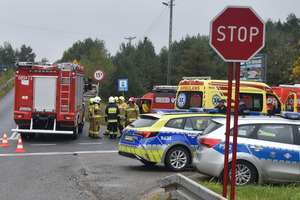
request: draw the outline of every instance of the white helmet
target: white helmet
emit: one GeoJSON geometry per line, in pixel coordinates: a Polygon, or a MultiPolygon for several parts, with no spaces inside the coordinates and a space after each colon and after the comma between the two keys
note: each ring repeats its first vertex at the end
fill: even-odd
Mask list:
{"type": "Polygon", "coordinates": [[[111,96],[110,98],[109,96],[109,101],[108,99],[109,103],[115,103],[115,98],[111,96]]]}
{"type": "Polygon", "coordinates": [[[96,96],[94,99],[95,102],[98,103],[102,100],[101,99],[99,96],[96,96]]]}

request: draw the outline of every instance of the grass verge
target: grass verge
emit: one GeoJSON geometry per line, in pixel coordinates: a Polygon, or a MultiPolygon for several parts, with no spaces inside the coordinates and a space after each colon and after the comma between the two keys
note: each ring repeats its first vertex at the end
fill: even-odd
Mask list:
{"type": "MultiPolygon", "coordinates": [[[[238,200],[299,200],[300,198],[300,183],[291,183],[287,184],[252,184],[244,186],[236,186],[235,189],[235,199],[238,200]]],[[[217,181],[216,179],[212,179],[208,181],[204,181],[202,180],[197,182],[207,188],[221,195],[222,195],[223,187],[222,183],[217,181]]],[[[230,199],[230,185],[228,185],[228,187],[227,198],[230,199]]]]}

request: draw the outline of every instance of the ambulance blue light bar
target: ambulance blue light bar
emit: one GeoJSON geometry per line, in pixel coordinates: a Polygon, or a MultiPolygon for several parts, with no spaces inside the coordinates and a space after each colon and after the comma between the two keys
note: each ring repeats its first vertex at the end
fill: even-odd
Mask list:
{"type": "Polygon", "coordinates": [[[280,116],[284,118],[290,119],[294,119],[299,120],[300,118],[300,113],[287,111],[281,111],[281,112],[280,116]]]}

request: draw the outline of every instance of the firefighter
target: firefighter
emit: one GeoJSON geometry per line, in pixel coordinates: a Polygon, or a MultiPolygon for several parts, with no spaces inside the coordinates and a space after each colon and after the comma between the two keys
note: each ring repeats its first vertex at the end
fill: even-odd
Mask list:
{"type": "Polygon", "coordinates": [[[119,105],[119,97],[117,96],[113,97],[115,98],[115,103],[118,107],[119,105]]]}
{"type": "Polygon", "coordinates": [[[147,100],[146,99],[142,105],[142,112],[143,114],[150,113],[150,105],[151,105],[150,101],[147,100]]]}
{"type": "Polygon", "coordinates": [[[125,127],[125,117],[127,106],[127,104],[125,102],[125,98],[122,96],[120,96],[119,99],[119,107],[118,105],[120,112],[120,120],[118,128],[119,128],[120,132],[120,136],[117,138],[121,138],[122,136],[123,130],[125,127]]]}
{"type": "Polygon", "coordinates": [[[106,108],[105,113],[105,121],[108,122],[109,135],[109,139],[116,139],[117,135],[117,124],[120,119],[120,112],[118,107],[115,103],[115,98],[111,96],[110,98],[109,96],[109,104],[106,108]]]}
{"type": "Polygon", "coordinates": [[[128,99],[129,103],[126,110],[126,125],[128,125],[135,121],[135,120],[139,118],[139,109],[137,105],[136,105],[133,97],[132,97],[128,99]]]}
{"type": "Polygon", "coordinates": [[[91,98],[89,101],[89,109],[88,107],[89,120],[90,124],[89,129],[89,137],[93,137],[94,135],[94,120],[93,115],[94,117],[94,98],[91,98]]]}
{"type": "Polygon", "coordinates": [[[99,137],[100,123],[100,117],[101,119],[100,110],[100,104],[101,98],[98,96],[97,95],[94,99],[94,117],[93,115],[94,121],[94,131],[93,138],[101,139],[100,135],[99,137]]]}

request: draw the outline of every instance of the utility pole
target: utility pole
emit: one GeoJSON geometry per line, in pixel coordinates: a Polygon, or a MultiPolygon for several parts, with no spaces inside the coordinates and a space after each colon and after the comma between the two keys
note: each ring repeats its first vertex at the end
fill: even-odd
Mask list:
{"type": "Polygon", "coordinates": [[[133,37],[125,37],[125,39],[129,40],[129,45],[131,45],[131,40],[135,39],[137,37],[135,36],[133,37]]]}
{"type": "Polygon", "coordinates": [[[170,15],[169,32],[169,43],[168,60],[167,77],[167,85],[170,85],[171,83],[171,64],[172,48],[172,24],[173,8],[173,0],[169,0],[171,1],[169,3],[163,2],[163,4],[170,7],[170,15]]]}

